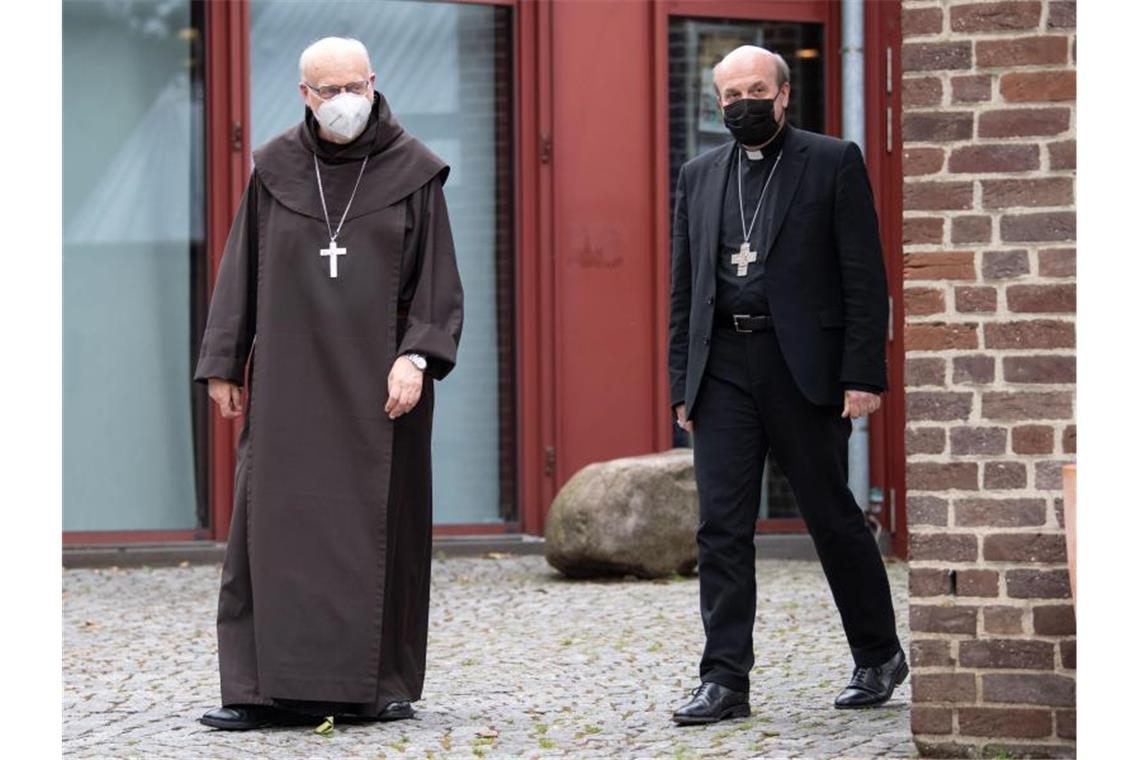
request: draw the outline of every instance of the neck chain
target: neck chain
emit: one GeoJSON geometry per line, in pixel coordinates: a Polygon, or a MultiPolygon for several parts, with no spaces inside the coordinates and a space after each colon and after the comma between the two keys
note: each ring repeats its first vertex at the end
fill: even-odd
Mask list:
{"type": "Polygon", "coordinates": [[[743,202],[742,183],[743,165],[743,148],[738,144],[737,148],[738,156],[738,198],[740,210],[740,215],[745,246],[750,245],[750,238],[768,187],[777,170],[780,161],[782,157],[782,148],[778,153],[772,168],[763,186],[762,191],[750,223],[746,228],[743,202]]]}
{"type": "Polygon", "coordinates": [[[330,238],[330,243],[334,244],[342,228],[360,183],[368,160],[367,156],[363,159],[361,168],[346,207],[338,225],[334,233],[332,227],[328,212],[319,169],[319,161],[314,153],[314,166],[316,173],[318,188],[323,211],[330,238]]]}

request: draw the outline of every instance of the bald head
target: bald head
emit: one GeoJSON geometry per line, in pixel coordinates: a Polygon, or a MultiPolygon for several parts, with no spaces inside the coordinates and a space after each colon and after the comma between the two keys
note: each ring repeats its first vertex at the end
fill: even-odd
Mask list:
{"type": "Polygon", "coordinates": [[[742,97],[774,98],[781,93],[785,95],[785,106],[790,77],[788,65],[780,55],[757,46],[745,45],[730,51],[714,68],[714,85],[722,107],[742,97]]]}
{"type": "Polygon", "coordinates": [[[315,85],[320,83],[321,78],[341,73],[346,73],[359,79],[367,79],[372,72],[370,60],[366,47],[359,40],[339,37],[326,37],[315,42],[305,49],[300,56],[299,65],[301,79],[315,85]]]}

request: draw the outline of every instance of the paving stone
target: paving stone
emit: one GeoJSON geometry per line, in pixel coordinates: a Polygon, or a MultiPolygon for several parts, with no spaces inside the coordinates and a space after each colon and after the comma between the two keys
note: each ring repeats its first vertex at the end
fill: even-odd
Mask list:
{"type": "MultiPolygon", "coordinates": [[[[75,758],[489,758],[912,757],[909,681],[884,707],[868,711],[835,711],[830,703],[851,672],[850,656],[823,576],[816,562],[759,560],[751,718],[703,727],[675,728],[669,717],[698,682],[698,663],[703,641],[696,579],[569,581],[554,573],[541,557],[437,558],[433,570],[426,690],[413,721],[338,726],[329,738],[300,727],[241,733],[218,732],[196,724],[196,718],[219,700],[214,620],[220,567],[64,570],[64,754],[75,758]]],[[[906,566],[888,563],[900,633],[906,647],[907,595],[906,566]]]]}

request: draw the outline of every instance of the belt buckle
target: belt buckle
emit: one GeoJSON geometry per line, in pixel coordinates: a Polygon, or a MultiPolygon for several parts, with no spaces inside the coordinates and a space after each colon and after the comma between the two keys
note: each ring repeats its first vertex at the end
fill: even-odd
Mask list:
{"type": "Polygon", "coordinates": [[[743,314],[733,314],[733,321],[734,329],[739,333],[752,333],[756,331],[749,329],[742,329],[740,326],[740,319],[749,319],[751,315],[743,314]]]}

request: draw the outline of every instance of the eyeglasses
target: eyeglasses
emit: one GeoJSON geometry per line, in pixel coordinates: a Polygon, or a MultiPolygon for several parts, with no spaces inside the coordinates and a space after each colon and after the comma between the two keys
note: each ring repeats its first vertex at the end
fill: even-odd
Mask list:
{"type": "Polygon", "coordinates": [[[323,85],[319,87],[314,86],[306,82],[303,83],[323,100],[329,100],[345,91],[355,95],[364,95],[368,93],[370,86],[369,80],[361,80],[342,85],[323,85]]]}

